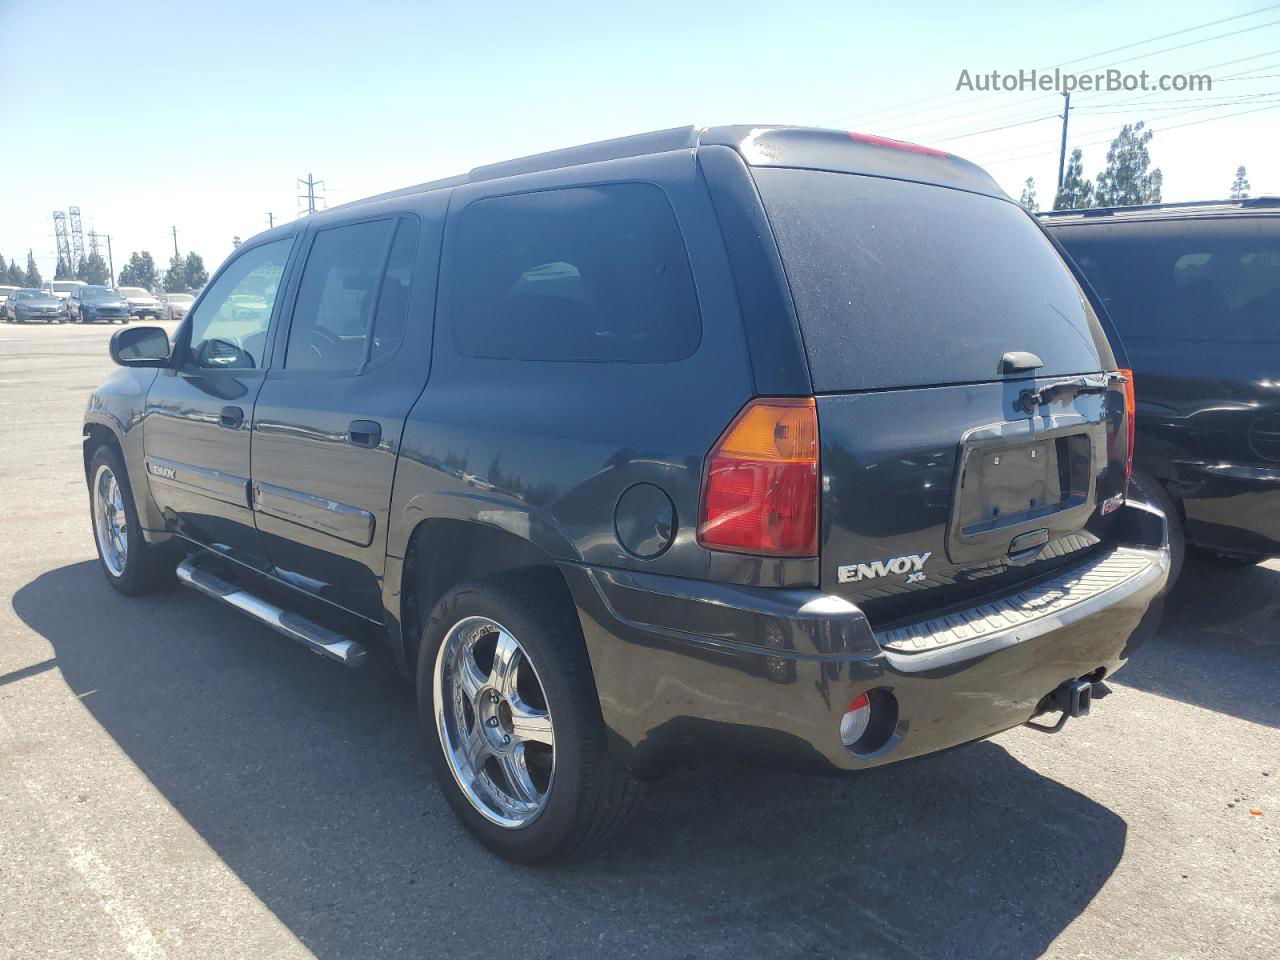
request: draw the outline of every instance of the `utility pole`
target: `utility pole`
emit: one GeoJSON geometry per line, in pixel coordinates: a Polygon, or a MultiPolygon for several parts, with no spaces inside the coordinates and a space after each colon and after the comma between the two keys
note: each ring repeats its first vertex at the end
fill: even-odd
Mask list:
{"type": "Polygon", "coordinates": [[[176,225],[171,227],[173,237],[174,249],[174,257],[176,260],[180,256],[178,247],[177,236],[177,230],[176,225]]]}
{"type": "Polygon", "coordinates": [[[113,261],[110,235],[105,236],[107,247],[110,282],[111,287],[114,288],[116,284],[115,281],[113,261]]]}
{"type": "Polygon", "coordinates": [[[272,212],[268,211],[266,214],[268,221],[269,229],[274,228],[274,216],[272,212]]]}
{"type": "MultiPolygon", "coordinates": [[[[325,181],[313,179],[313,175],[309,173],[305,180],[297,178],[298,187],[306,187],[306,194],[298,194],[298,200],[306,200],[306,214],[311,215],[317,211],[316,203],[317,199],[316,187],[323,189],[325,181]]],[[[318,198],[323,200],[323,194],[318,198]]]]}
{"type": "Polygon", "coordinates": [[[1064,178],[1068,127],[1068,121],[1070,105],[1070,92],[1064,94],[1064,109],[1061,115],[1062,123],[1062,128],[1057,186],[1061,190],[1064,178]]]}

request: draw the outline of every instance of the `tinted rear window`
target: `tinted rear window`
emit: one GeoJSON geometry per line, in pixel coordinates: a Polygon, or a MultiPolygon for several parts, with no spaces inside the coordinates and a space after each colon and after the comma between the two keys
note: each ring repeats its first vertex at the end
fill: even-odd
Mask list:
{"type": "Polygon", "coordinates": [[[678,360],[694,352],[701,338],[701,322],[687,254],[672,210],[662,190],[650,184],[624,183],[554,190],[481,200],[464,209],[459,223],[454,267],[453,332],[456,345],[466,355],[491,358],[649,362],[678,360]]]}
{"type": "Polygon", "coordinates": [[[755,168],[754,174],[775,232],[797,310],[816,390],[824,392],[996,380],[1001,359],[1009,351],[1031,351],[1044,362],[1040,376],[1093,372],[1114,365],[1104,334],[1073,276],[1028,213],[1010,202],[957,190],[889,179],[805,170],[755,168]]]}
{"type": "Polygon", "coordinates": [[[1081,228],[1063,227],[1057,234],[1104,301],[1119,333],[1127,339],[1280,341],[1280,222],[1259,218],[1121,224],[1081,228]]]}

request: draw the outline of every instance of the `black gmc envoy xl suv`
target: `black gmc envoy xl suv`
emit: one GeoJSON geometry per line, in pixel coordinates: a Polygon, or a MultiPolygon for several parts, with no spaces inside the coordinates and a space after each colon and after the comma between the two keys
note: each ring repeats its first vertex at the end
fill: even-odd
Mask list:
{"type": "Polygon", "coordinates": [[[506,162],[333,209],[266,232],[241,245],[213,277],[170,342],[161,328],[126,327],[111,342],[120,370],[91,396],[84,425],[84,460],[100,564],[114,588],[131,595],[177,579],[335,660],[357,666],[374,638],[413,681],[439,785],[469,831],[501,855],[528,863],[569,853],[615,826],[632,806],[639,783],[698,756],[851,772],[964,744],[1049,714],[1078,717],[1151,628],[1169,565],[1164,515],[1125,496],[1132,454],[1133,382],[1117,363],[1085,287],[1040,225],[976,166],[938,151],[866,135],[801,128],[745,127],[665,130],[506,162]]]}

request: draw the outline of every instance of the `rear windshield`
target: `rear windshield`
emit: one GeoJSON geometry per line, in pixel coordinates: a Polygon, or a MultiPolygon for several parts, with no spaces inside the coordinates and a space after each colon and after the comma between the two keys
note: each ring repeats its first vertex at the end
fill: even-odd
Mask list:
{"type": "Polygon", "coordinates": [[[1280,339],[1280,221],[1261,217],[1234,219],[1124,223],[1081,228],[1065,227],[1057,234],[1103,300],[1123,339],[1272,342],[1280,339]]]}
{"type": "Polygon", "coordinates": [[[824,392],[995,380],[1005,352],[1028,351],[1042,359],[1041,377],[1111,369],[1115,363],[1097,319],[1069,270],[1029,215],[1013,203],[978,194],[898,180],[799,169],[755,168],[754,175],[775,232],[797,310],[815,389],[824,392]]]}

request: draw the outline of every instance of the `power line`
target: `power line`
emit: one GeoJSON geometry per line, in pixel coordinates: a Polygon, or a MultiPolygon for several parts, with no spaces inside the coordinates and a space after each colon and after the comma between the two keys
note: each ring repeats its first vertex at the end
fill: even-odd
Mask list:
{"type": "Polygon", "coordinates": [[[1109,49],[1100,53],[1074,59],[1057,65],[1061,67],[1102,56],[1165,39],[1228,22],[1252,16],[1278,8],[1280,4],[1273,4],[1245,13],[1239,14],[1200,24],[1132,43],[1109,49]]]}
{"type": "MultiPolygon", "coordinates": [[[[1052,68],[1060,68],[1067,65],[1093,59],[1123,50],[1156,42],[1160,40],[1262,13],[1277,8],[1280,4],[1274,4],[1246,13],[1202,23],[1169,33],[1153,36],[1118,47],[1055,64],[1052,68]]],[[[920,104],[937,102],[953,96],[956,91],[949,92],[902,104],[894,107],[883,108],[863,114],[845,115],[836,122],[852,118],[866,120],[887,113],[892,114],[887,118],[882,118],[878,123],[885,124],[923,113],[930,113],[943,107],[936,107],[893,115],[893,111],[920,104]]],[[[1102,70],[1123,64],[1142,57],[1155,56],[1207,42],[1234,36],[1278,24],[1279,20],[1256,25],[1227,33],[1204,38],[1156,51],[1150,51],[1127,59],[1089,68],[1090,71],[1102,70]]],[[[1257,57],[1247,57],[1212,66],[1225,66],[1257,57]]],[[[1023,101],[1024,105],[1042,97],[1034,97],[1023,101]]],[[[1204,67],[1196,69],[1211,69],[1214,67],[1204,67]]]]}
{"type": "MultiPolygon", "coordinates": [[[[1222,120],[1268,110],[1280,109],[1280,101],[1270,105],[1218,116],[1203,118],[1183,123],[1160,127],[1156,132],[1162,133],[1184,127],[1222,120]]],[[[995,160],[989,160],[985,162],[993,165],[1019,161],[1047,155],[1054,151],[1041,151],[1033,153],[995,160]]],[[[1114,140],[1114,136],[1074,144],[1075,147],[1091,146],[1109,142],[1114,140]]]]}
{"type": "MultiPolygon", "coordinates": [[[[1280,53],[1280,50],[1272,50],[1227,61],[1193,68],[1192,72],[1210,70],[1220,67],[1235,65],[1249,60],[1253,60],[1280,53]]],[[[1014,104],[1006,104],[998,108],[989,108],[980,112],[984,113],[996,109],[1007,109],[1025,106],[1030,103],[1040,99],[1047,99],[1047,96],[1033,98],[1014,104]]],[[[1170,91],[1155,90],[1139,95],[1129,102],[1151,98],[1170,91]]],[[[1243,76],[1248,70],[1235,74],[1229,75],[1224,78],[1219,78],[1213,82],[1220,82],[1224,80],[1249,79],[1243,76]]],[[[948,135],[954,132],[963,132],[963,127],[959,130],[953,128],[941,131],[940,135],[948,135]]],[[[1107,91],[1094,91],[1091,95],[1100,96],[1109,96],[1107,91]]],[[[940,122],[936,119],[922,122],[926,125],[940,122]]],[[[1019,114],[1009,119],[1023,119],[1019,114]]],[[[1251,69],[1265,69],[1268,67],[1252,67],[1251,69]]],[[[934,135],[929,133],[928,139],[932,139],[934,135]]],[[[909,124],[908,127],[920,125],[918,124],[909,124]]],[[[1093,109],[1091,108],[1081,107],[1080,109],[1093,109]]],[[[1046,139],[1045,143],[1051,142],[1046,139]]],[[[1077,92],[1077,97],[1081,94],[1077,92]]]]}
{"type": "MultiPolygon", "coordinates": [[[[984,153],[980,153],[970,158],[976,161],[989,162],[998,162],[991,159],[1007,152],[1020,150],[1035,146],[1047,145],[1057,141],[1047,139],[1025,144],[1019,147],[1006,147],[984,153]]],[[[1165,118],[1193,113],[1222,106],[1221,104],[1209,104],[1211,105],[1179,109],[1173,113],[1167,114],[1165,118]]],[[[1114,129],[1113,127],[1106,127],[1082,132],[1080,136],[1090,136],[1114,129]]],[[[1074,146],[1090,145],[1078,143],[1074,146]]],[[[1133,113],[1132,109],[1124,112],[1133,113]]]]}

